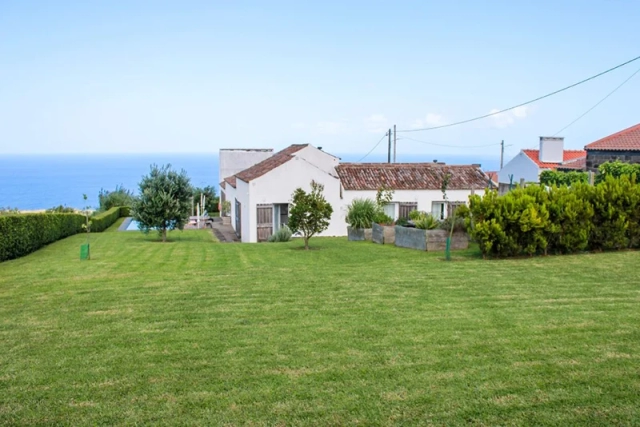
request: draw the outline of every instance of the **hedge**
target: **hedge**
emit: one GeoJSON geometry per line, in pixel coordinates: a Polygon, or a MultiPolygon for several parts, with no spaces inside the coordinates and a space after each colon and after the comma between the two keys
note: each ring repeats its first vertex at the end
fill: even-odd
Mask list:
{"type": "MultiPolygon", "coordinates": [[[[86,220],[84,215],[73,213],[40,213],[36,214],[17,214],[0,216],[0,262],[24,256],[46,245],[61,239],[84,231],[83,225],[86,220]]],[[[91,218],[91,232],[102,232],[110,226],[121,216],[129,216],[129,208],[122,208],[116,207],[91,218]]]]}
{"type": "Polygon", "coordinates": [[[14,259],[28,254],[48,244],[80,232],[85,221],[85,216],[78,214],[20,214],[0,217],[0,261],[14,259]]]}
{"type": "Polygon", "coordinates": [[[640,185],[636,183],[635,177],[622,176],[618,179],[608,176],[604,182],[593,186],[577,182],[570,187],[553,187],[547,191],[542,185],[516,189],[501,197],[494,191],[487,191],[483,197],[477,195],[471,196],[468,217],[466,222],[470,236],[479,243],[483,256],[502,257],[556,253],[572,253],[587,250],[614,250],[640,247],[640,185]]]}

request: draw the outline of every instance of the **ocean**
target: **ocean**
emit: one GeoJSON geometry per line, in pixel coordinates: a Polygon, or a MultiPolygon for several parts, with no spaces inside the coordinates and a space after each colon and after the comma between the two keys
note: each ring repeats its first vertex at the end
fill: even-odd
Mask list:
{"type": "MultiPolygon", "coordinates": [[[[101,189],[114,190],[118,185],[138,193],[138,184],[142,176],[148,173],[151,164],[171,164],[174,169],[184,169],[189,176],[193,185],[201,187],[212,185],[218,189],[218,155],[213,153],[201,154],[132,154],[84,155],[0,155],[0,208],[17,208],[23,210],[45,209],[60,205],[78,208],[84,207],[83,194],[87,194],[89,206],[98,207],[98,194],[101,189]]],[[[461,156],[406,155],[397,157],[398,162],[443,161],[449,164],[460,164],[481,163],[484,170],[497,170],[499,160],[491,157],[461,156]]],[[[364,155],[352,154],[336,155],[344,161],[358,161],[364,155]]],[[[386,162],[386,156],[371,155],[366,158],[366,162],[386,162]]]]}

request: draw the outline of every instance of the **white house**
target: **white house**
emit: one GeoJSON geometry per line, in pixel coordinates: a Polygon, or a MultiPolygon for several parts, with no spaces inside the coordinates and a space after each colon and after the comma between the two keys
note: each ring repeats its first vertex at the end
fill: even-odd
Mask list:
{"type": "Polygon", "coordinates": [[[479,165],[446,165],[442,163],[343,163],[336,167],[343,191],[342,206],[342,219],[343,225],[347,207],[355,198],[370,198],[375,200],[378,189],[382,187],[393,190],[392,202],[385,207],[385,213],[395,220],[399,218],[406,218],[411,210],[419,210],[429,212],[438,219],[445,219],[456,205],[467,203],[470,195],[478,191],[482,193],[489,183],[489,178],[481,170],[479,165]],[[442,189],[442,183],[447,174],[451,177],[446,192],[446,201],[442,189]]]}
{"type": "MultiPolygon", "coordinates": [[[[333,207],[339,206],[340,185],[335,169],[339,161],[338,158],[308,144],[290,146],[266,159],[230,177],[226,177],[221,187],[226,199],[231,202],[231,224],[243,242],[265,241],[272,233],[288,222],[288,209],[292,194],[299,186],[309,191],[312,180],[324,185],[324,196],[333,207]]],[[[329,236],[341,235],[341,231],[337,220],[332,219],[330,226],[322,235],[329,236]]]]}
{"type": "Polygon", "coordinates": [[[510,184],[517,185],[523,180],[526,182],[538,182],[540,173],[545,170],[555,170],[560,167],[567,167],[576,162],[582,162],[586,157],[586,151],[582,150],[564,150],[564,138],[560,137],[540,137],[539,149],[526,149],[522,150],[498,172],[499,187],[501,192],[507,190],[510,184]]]}

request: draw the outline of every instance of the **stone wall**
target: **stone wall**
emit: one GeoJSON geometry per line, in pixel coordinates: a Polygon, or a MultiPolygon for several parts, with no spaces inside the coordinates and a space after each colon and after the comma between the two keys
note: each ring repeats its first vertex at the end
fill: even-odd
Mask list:
{"type": "Polygon", "coordinates": [[[587,170],[596,172],[601,164],[610,161],[614,161],[618,160],[627,163],[640,163],[640,151],[616,151],[594,150],[587,150],[586,166],[587,170]]]}
{"type": "Polygon", "coordinates": [[[374,243],[383,244],[395,244],[395,226],[382,226],[377,224],[373,224],[372,231],[372,239],[374,243]]]}
{"type": "Polygon", "coordinates": [[[399,226],[395,226],[395,245],[399,247],[411,248],[425,251],[427,250],[426,239],[426,230],[412,228],[399,226]]]}
{"type": "MultiPolygon", "coordinates": [[[[426,234],[426,251],[444,251],[446,248],[446,242],[449,232],[445,230],[428,230],[426,234]]],[[[454,232],[451,241],[451,250],[458,250],[467,249],[469,245],[469,238],[467,234],[463,232],[454,232]]]]}
{"type": "Polygon", "coordinates": [[[353,241],[366,241],[364,240],[372,241],[372,229],[359,229],[348,227],[348,240],[353,241]]]}

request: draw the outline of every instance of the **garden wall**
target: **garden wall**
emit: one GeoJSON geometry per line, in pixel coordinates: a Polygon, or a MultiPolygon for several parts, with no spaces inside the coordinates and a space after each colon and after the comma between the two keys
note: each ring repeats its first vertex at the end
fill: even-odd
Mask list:
{"type": "Polygon", "coordinates": [[[348,227],[348,240],[353,241],[366,241],[364,240],[372,241],[372,229],[359,229],[348,227]]]}
{"type": "Polygon", "coordinates": [[[395,226],[382,226],[374,223],[372,227],[372,242],[380,244],[395,244],[395,226]]]}
{"type": "Polygon", "coordinates": [[[427,251],[427,247],[426,230],[406,227],[399,226],[395,226],[395,246],[427,251]]]}

